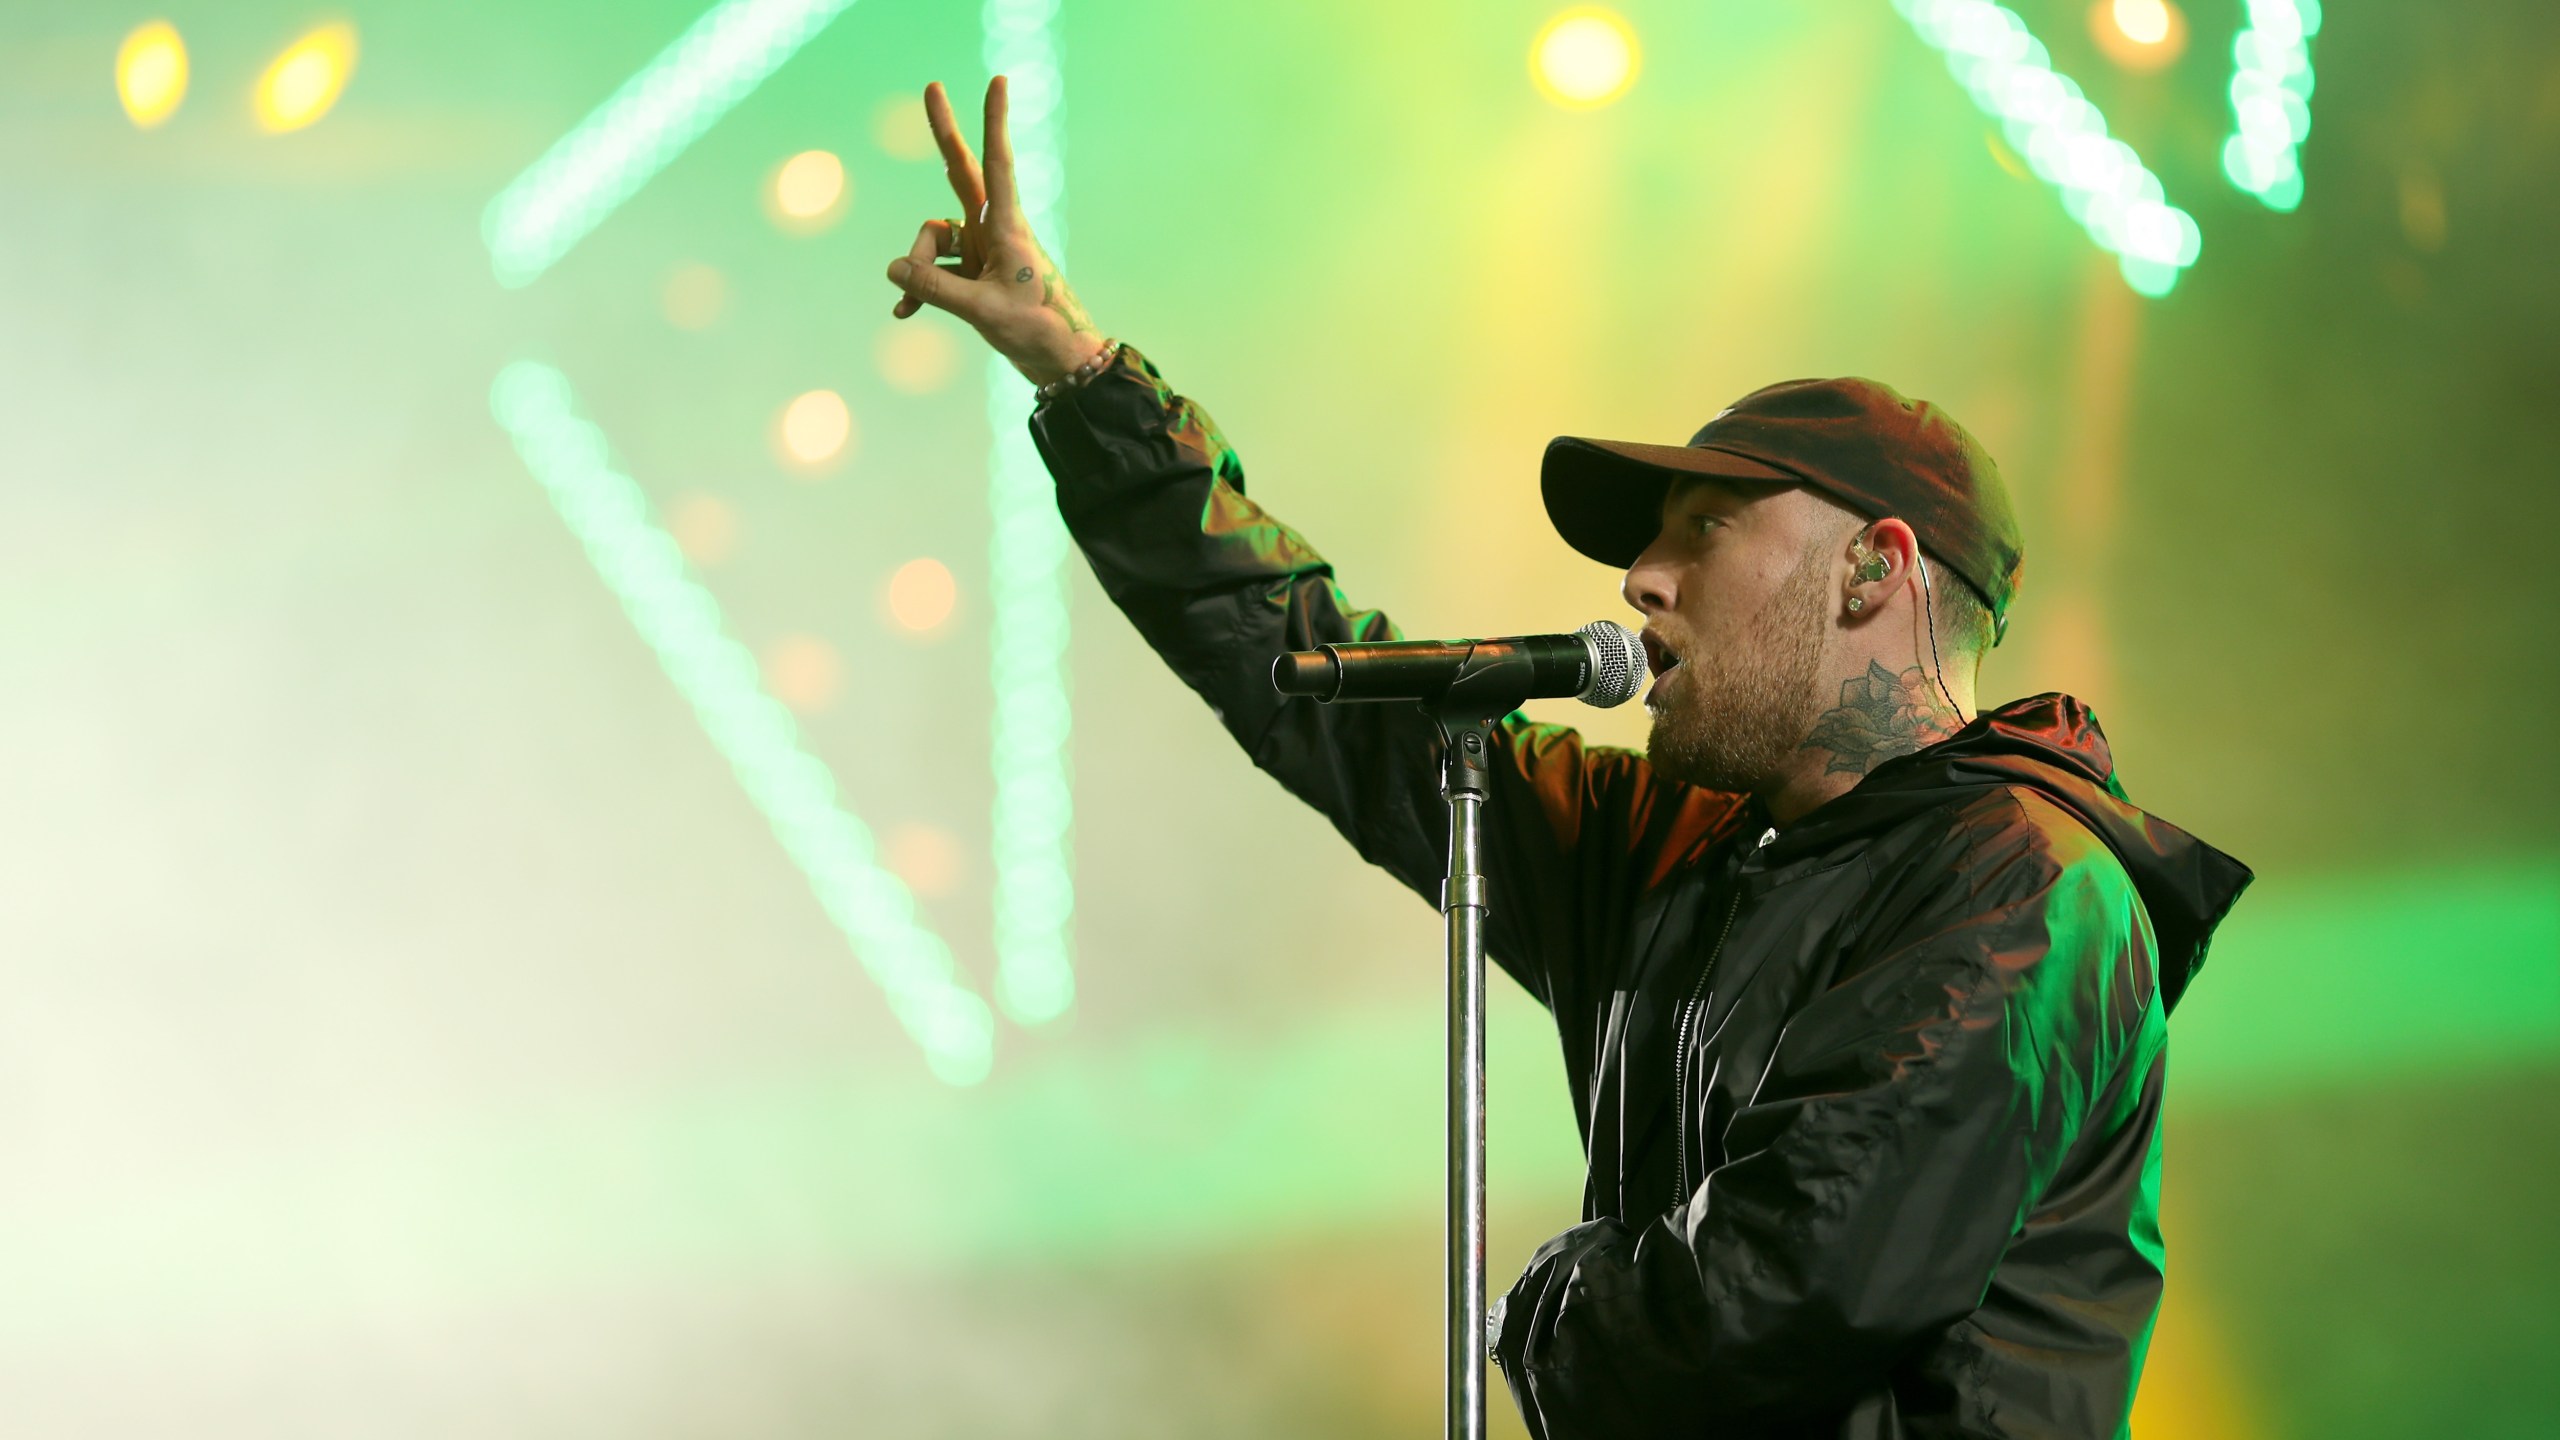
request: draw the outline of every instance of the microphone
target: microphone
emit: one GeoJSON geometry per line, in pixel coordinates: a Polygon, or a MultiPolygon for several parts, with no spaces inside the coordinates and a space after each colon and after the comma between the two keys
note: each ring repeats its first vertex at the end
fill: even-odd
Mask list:
{"type": "Polygon", "coordinates": [[[1633,698],[1651,669],[1637,633],[1605,619],[1593,622],[1572,633],[1471,640],[1336,644],[1281,654],[1273,664],[1273,681],[1279,693],[1324,701],[1403,701],[1437,705],[1458,689],[1517,696],[1504,710],[1515,707],[1519,699],[1569,696],[1605,709],[1633,698]]]}

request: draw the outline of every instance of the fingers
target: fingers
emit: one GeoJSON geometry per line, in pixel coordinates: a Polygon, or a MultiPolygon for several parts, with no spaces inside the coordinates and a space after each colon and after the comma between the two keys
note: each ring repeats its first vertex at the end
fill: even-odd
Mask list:
{"type": "Polygon", "coordinates": [[[889,263],[888,278],[907,293],[893,313],[901,318],[914,313],[917,305],[932,305],[973,323],[977,307],[975,288],[955,271],[943,269],[934,262],[946,241],[948,223],[936,220],[922,226],[907,255],[889,263]]]}
{"type": "Polygon", "coordinates": [[[1009,229],[1020,221],[1019,204],[1015,182],[1014,157],[1008,129],[1009,89],[1007,77],[998,74],[990,80],[985,99],[982,136],[985,147],[985,166],[982,179],[988,205],[988,223],[990,229],[1009,229]]]}
{"type": "Polygon", "coordinates": [[[978,163],[960,133],[942,85],[937,81],[928,85],[925,95],[929,123],[945,163],[947,177],[968,218],[975,219],[986,205],[986,191],[978,163]]]}
{"type": "MultiPolygon", "coordinates": [[[[909,262],[930,265],[937,259],[962,255],[961,234],[951,221],[937,219],[924,222],[908,256],[909,262]]],[[[893,318],[900,319],[908,318],[923,308],[923,303],[913,294],[905,294],[893,307],[893,318]]]]}

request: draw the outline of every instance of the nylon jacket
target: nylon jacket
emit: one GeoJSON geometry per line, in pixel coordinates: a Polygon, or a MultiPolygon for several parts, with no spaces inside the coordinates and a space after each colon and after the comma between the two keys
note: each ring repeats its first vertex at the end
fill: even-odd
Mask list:
{"type": "MultiPolygon", "coordinates": [[[[1940,744],[1880,764],[1855,788],[1776,832],[1756,801],[1664,780],[1631,750],[1585,745],[1574,730],[1511,716],[1500,725],[1486,833],[1488,953],[1555,1016],[1588,1165],[1581,1224],[1545,1244],[1496,1310],[1494,1351],[1534,1436],[2112,1437],[2123,1434],[2164,1277],[2157,1209],[2166,1017],[2250,873],[2238,863],[2129,804],[2093,717],[2072,698],[2046,694],[1986,713],[1940,744]]],[[[1436,904],[1447,838],[1435,725],[1416,707],[1282,699],[1269,680],[1274,655],[1327,642],[1395,638],[1383,614],[1350,606],[1320,555],[1246,496],[1243,465],[1204,412],[1129,348],[1106,372],[1040,408],[1030,423],[1069,530],[1109,596],[1262,768],[1326,816],[1362,856],[1436,904]]]]}

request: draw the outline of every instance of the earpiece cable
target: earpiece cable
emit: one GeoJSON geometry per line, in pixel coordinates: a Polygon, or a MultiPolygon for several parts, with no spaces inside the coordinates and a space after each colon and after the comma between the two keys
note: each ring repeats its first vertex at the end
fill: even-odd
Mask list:
{"type": "Polygon", "coordinates": [[[1960,723],[1969,723],[1962,708],[1955,702],[1943,676],[1943,669],[1935,639],[1933,589],[1925,557],[1915,557],[1923,583],[1925,616],[1931,652],[1933,676],[1941,693],[1960,723]]]}

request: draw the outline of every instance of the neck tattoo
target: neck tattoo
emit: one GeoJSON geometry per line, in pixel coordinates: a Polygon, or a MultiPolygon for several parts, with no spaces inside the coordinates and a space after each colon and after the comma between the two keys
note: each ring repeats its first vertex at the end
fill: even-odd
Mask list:
{"type": "Polygon", "coordinates": [[[1819,715],[1801,750],[1827,751],[1831,757],[1823,773],[1865,774],[1880,762],[1911,753],[1954,733],[1956,726],[1935,695],[1927,671],[1917,664],[1896,675],[1871,659],[1865,674],[1842,681],[1839,705],[1819,715]]]}

